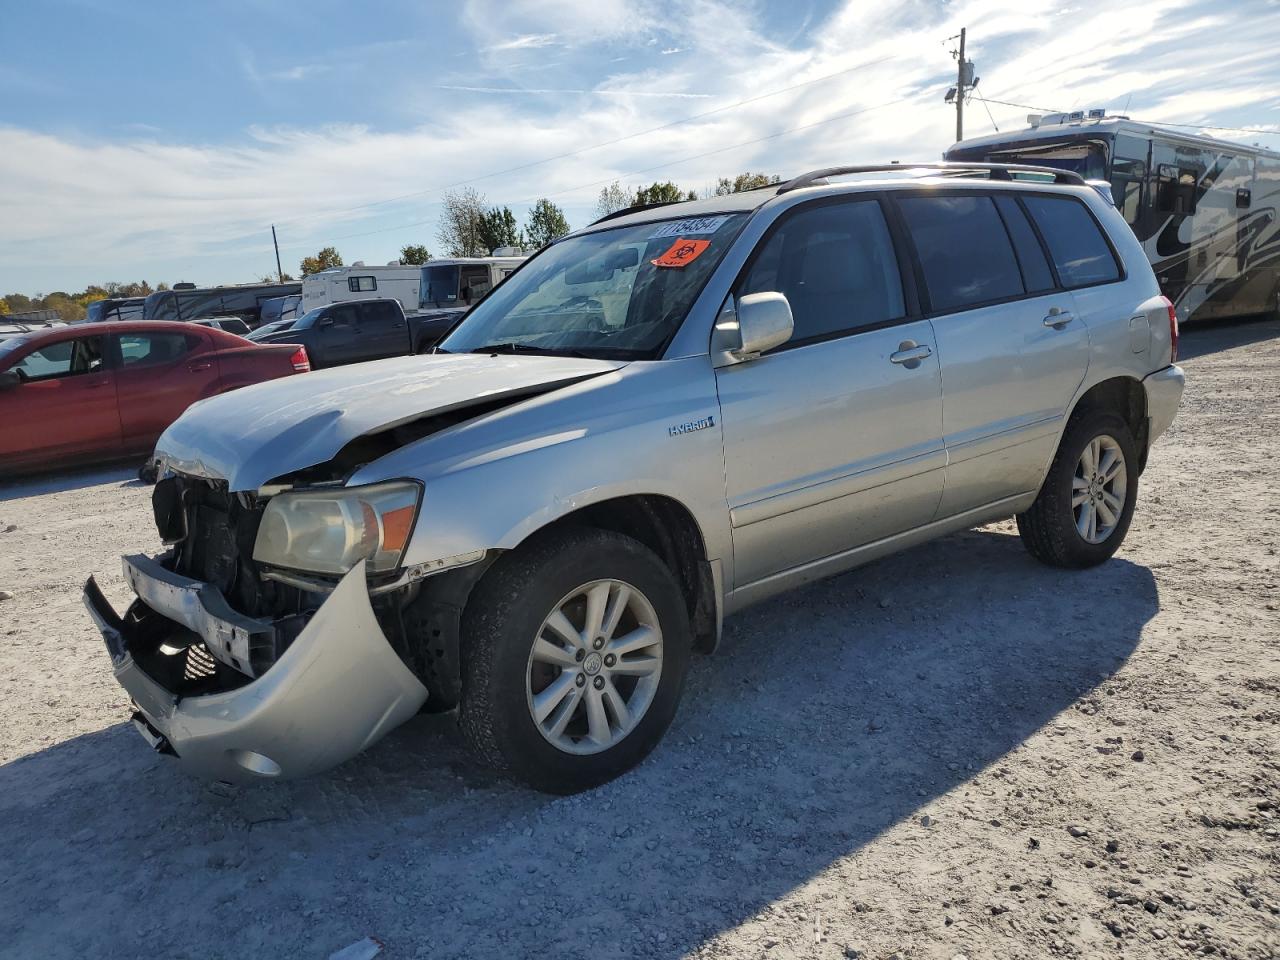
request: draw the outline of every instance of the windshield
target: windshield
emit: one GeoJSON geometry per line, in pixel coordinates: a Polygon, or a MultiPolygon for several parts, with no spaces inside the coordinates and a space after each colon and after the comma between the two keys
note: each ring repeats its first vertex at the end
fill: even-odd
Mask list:
{"type": "MultiPolygon", "coordinates": [[[[1044,166],[1075,172],[1085,179],[1107,179],[1107,145],[1101,140],[1068,140],[1054,143],[1037,142],[998,148],[989,147],[978,150],[973,149],[948,151],[947,160],[977,160],[996,163],[1017,163],[1044,166]]],[[[1017,179],[1034,179],[1036,175],[1022,175],[1017,179]]]]}
{"type": "Polygon", "coordinates": [[[4,339],[0,339],[0,359],[15,351],[30,341],[32,337],[19,335],[10,337],[4,339]]]}
{"type": "Polygon", "coordinates": [[[545,249],[472,310],[440,346],[447,353],[495,350],[619,358],[653,358],[678,328],[695,299],[746,220],[745,213],[692,219],[651,222],[571,237],[545,249]]]}
{"type": "Polygon", "coordinates": [[[247,337],[252,340],[256,340],[271,334],[287,330],[294,326],[296,322],[291,319],[287,319],[265,324],[250,333],[247,337]]]}

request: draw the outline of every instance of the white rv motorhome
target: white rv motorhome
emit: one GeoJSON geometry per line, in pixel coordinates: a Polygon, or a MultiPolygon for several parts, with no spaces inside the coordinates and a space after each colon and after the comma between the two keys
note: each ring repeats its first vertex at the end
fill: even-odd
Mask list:
{"type": "Polygon", "coordinates": [[[1090,180],[1109,181],[1115,204],[1142,243],[1164,293],[1175,305],[1180,319],[1210,319],[1280,311],[1280,152],[1216,139],[1091,110],[1031,117],[1028,129],[968,139],[953,145],[944,156],[950,161],[1032,164],[1067,169],[1090,180]]]}
{"type": "Polygon", "coordinates": [[[302,313],[330,303],[377,298],[398,300],[407,314],[418,309],[421,266],[396,262],[380,266],[370,266],[360,262],[351,265],[328,269],[306,276],[302,282],[302,313]]]}

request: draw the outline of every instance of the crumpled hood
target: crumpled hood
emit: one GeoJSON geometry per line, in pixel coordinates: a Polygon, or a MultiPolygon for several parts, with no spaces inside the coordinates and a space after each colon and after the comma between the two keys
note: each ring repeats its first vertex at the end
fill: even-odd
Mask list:
{"type": "Polygon", "coordinates": [[[232,492],[254,490],[280,475],[326,462],[355,438],[427,416],[512,394],[521,394],[606,373],[624,366],[624,362],[556,357],[458,354],[435,354],[404,357],[358,364],[272,380],[195,403],[161,435],[155,454],[179,472],[226,480],[232,492]]]}

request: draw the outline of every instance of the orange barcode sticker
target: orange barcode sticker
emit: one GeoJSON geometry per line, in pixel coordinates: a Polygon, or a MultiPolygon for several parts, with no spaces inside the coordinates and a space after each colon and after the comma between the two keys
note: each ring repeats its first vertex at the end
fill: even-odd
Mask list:
{"type": "Polygon", "coordinates": [[[692,262],[710,246],[711,240],[694,240],[681,238],[676,240],[668,250],[659,257],[651,261],[656,267],[681,268],[692,262]]]}

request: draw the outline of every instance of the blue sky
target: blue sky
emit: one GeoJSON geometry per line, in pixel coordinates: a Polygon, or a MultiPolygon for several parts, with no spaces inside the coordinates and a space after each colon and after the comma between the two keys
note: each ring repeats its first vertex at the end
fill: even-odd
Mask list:
{"type": "MultiPolygon", "coordinates": [[[[951,143],[954,116],[941,100],[955,69],[945,40],[966,24],[985,97],[1059,109],[1102,106],[1146,120],[1280,128],[1280,1],[1152,0],[1138,6],[1126,0],[964,0],[883,4],[813,0],[778,3],[695,0],[662,5],[625,0],[473,0],[451,4],[261,0],[191,3],[91,0],[0,1],[6,39],[0,82],[0,292],[38,293],[112,280],[241,282],[273,270],[269,225],[278,224],[285,270],[322,245],[335,244],[348,261],[387,262],[409,241],[436,249],[440,190],[468,181],[493,204],[509,204],[521,220],[533,199],[550,195],[578,227],[589,222],[600,187],[615,178],[628,187],[668,178],[695,190],[747,168],[785,175],[835,162],[935,158],[951,143]]],[[[1026,108],[973,102],[967,112],[970,136],[1024,126],[1026,108]]],[[[1214,130],[1214,134],[1280,148],[1280,136],[1214,130]]]]}

